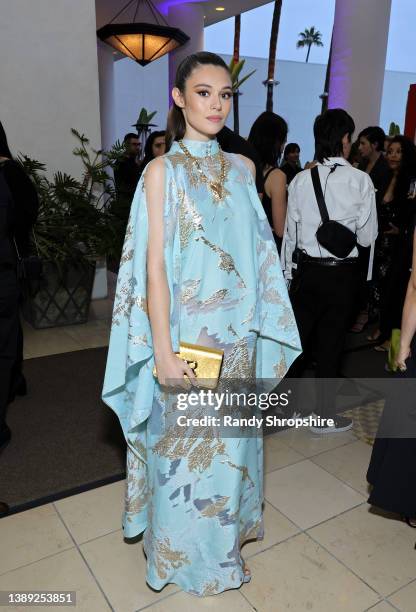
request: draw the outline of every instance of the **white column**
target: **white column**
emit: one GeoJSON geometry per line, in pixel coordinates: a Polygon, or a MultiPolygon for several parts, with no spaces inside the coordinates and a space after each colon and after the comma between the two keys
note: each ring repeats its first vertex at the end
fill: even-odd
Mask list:
{"type": "Polygon", "coordinates": [[[329,108],[343,108],[351,114],[356,124],[356,133],[367,126],[378,125],[379,121],[384,78],[391,5],[391,0],[336,0],[329,92],[329,108]]]}
{"type": "Polygon", "coordinates": [[[114,56],[112,47],[100,41],[97,41],[98,63],[99,84],[100,104],[101,132],[102,147],[106,150],[110,149],[116,139],[116,131],[114,81],[114,56]]]}
{"type": "Polygon", "coordinates": [[[61,171],[79,177],[82,167],[80,160],[71,153],[78,144],[70,130],[74,128],[88,136],[94,148],[101,148],[95,8],[94,0],[14,0],[10,2],[1,2],[0,15],[0,50],[1,64],[0,115],[13,153],[22,152],[45,163],[50,173],[61,171]]]}
{"type": "Polygon", "coordinates": [[[189,55],[204,49],[204,8],[202,4],[188,4],[173,6],[169,8],[168,21],[170,26],[179,28],[191,38],[188,42],[169,54],[169,97],[175,81],[176,70],[183,59],[189,55]]]}

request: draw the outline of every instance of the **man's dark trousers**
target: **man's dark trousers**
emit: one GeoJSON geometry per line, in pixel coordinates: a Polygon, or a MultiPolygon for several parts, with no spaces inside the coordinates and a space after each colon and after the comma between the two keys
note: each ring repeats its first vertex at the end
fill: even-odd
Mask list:
{"type": "MultiPolygon", "coordinates": [[[[335,415],[336,379],[339,375],[339,369],[347,331],[358,297],[360,274],[358,263],[345,263],[333,266],[307,262],[298,277],[292,281],[289,293],[297,323],[304,353],[291,367],[288,374],[292,378],[300,378],[306,365],[305,358],[312,350],[316,362],[317,396],[317,405],[315,412],[322,417],[329,418],[335,415]],[[320,385],[318,379],[325,379],[320,385]]],[[[305,398],[300,398],[299,411],[304,412],[305,398]]]]}

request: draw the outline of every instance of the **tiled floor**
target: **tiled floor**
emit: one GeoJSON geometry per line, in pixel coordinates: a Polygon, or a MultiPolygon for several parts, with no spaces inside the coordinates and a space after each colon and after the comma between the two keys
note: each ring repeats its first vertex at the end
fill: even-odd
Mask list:
{"type": "Polygon", "coordinates": [[[120,526],[124,482],[118,482],[0,520],[0,540],[2,544],[0,559],[0,590],[77,590],[77,610],[130,612],[145,609],[151,612],[192,612],[201,610],[274,612],[289,611],[343,612],[388,611],[416,612],[416,559],[414,545],[415,534],[402,521],[371,512],[366,502],[365,472],[368,464],[369,447],[349,436],[316,437],[303,431],[291,431],[265,437],[266,474],[265,479],[265,539],[261,542],[247,543],[242,550],[253,574],[252,581],[239,589],[209,598],[200,599],[182,592],[173,584],[158,593],[145,584],[145,560],[140,542],[125,543],[120,526]]]}
{"type": "MultiPolygon", "coordinates": [[[[350,433],[327,436],[314,436],[305,430],[292,430],[265,437],[265,539],[261,542],[247,543],[242,550],[253,574],[252,581],[237,590],[201,599],[182,592],[173,584],[158,592],[153,591],[145,583],[145,560],[140,542],[125,543],[120,526],[124,482],[118,482],[0,520],[0,590],[75,590],[77,594],[76,610],[130,612],[145,609],[151,612],[189,612],[209,610],[228,612],[279,612],[283,611],[342,612],[365,612],[416,611],[416,553],[414,549],[415,534],[401,521],[372,512],[366,503],[367,489],[365,479],[371,448],[350,433]]],[[[25,355],[32,357],[105,345],[108,340],[111,299],[93,302],[90,322],[85,325],[37,332],[25,325],[25,355]]]]}
{"type": "Polygon", "coordinates": [[[28,323],[22,319],[23,332],[24,334],[24,358],[26,359],[61,353],[105,346],[108,344],[110,329],[110,324],[112,309],[112,300],[108,297],[107,299],[95,300],[91,302],[89,321],[84,324],[59,327],[55,328],[36,330],[28,323]]]}

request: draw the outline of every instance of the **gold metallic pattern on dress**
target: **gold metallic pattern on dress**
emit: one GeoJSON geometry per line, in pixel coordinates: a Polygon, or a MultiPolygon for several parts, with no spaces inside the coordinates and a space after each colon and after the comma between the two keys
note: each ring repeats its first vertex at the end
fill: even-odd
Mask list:
{"type": "Polygon", "coordinates": [[[223,301],[229,292],[229,290],[227,289],[220,289],[215,292],[209,297],[204,300],[198,302],[198,307],[203,308],[214,304],[218,304],[219,302],[223,301]]]}
{"type": "Polygon", "coordinates": [[[187,304],[191,299],[195,297],[196,294],[200,285],[201,281],[200,279],[194,279],[196,280],[188,281],[186,284],[185,288],[182,289],[181,296],[181,300],[182,304],[187,304]]]}
{"type": "Polygon", "coordinates": [[[263,532],[263,519],[258,519],[247,531],[240,534],[240,548],[242,544],[250,540],[254,540],[259,539],[259,537],[263,532]]]}
{"type": "Polygon", "coordinates": [[[190,564],[191,562],[184,551],[171,549],[170,538],[166,537],[162,540],[156,540],[155,547],[156,565],[158,574],[161,579],[168,578],[167,570],[174,569],[178,569],[185,564],[190,564]]]}
{"type": "Polygon", "coordinates": [[[134,249],[132,248],[133,249],[127,250],[124,254],[124,251],[120,259],[120,266],[121,266],[125,263],[133,258],[134,254],[134,249]]]}
{"type": "Polygon", "coordinates": [[[243,325],[248,323],[252,321],[253,318],[255,313],[255,308],[253,304],[246,318],[242,322],[243,325]]]}
{"type": "Polygon", "coordinates": [[[132,238],[133,234],[133,228],[131,222],[129,222],[126,229],[125,238],[125,243],[127,246],[127,242],[132,238]]]}
{"type": "Polygon", "coordinates": [[[224,506],[226,505],[230,498],[229,496],[221,496],[213,502],[200,511],[201,515],[208,518],[212,518],[216,516],[224,510],[224,506]]]}
{"type": "Polygon", "coordinates": [[[242,481],[246,480],[249,481],[254,487],[254,484],[252,480],[248,471],[248,467],[244,465],[238,465],[228,460],[224,462],[226,463],[231,467],[240,471],[242,476],[242,481]]]}
{"type": "Polygon", "coordinates": [[[230,254],[226,252],[217,245],[210,242],[204,235],[199,238],[212,250],[219,255],[220,261],[218,265],[219,269],[223,270],[229,274],[233,271],[241,281],[243,287],[245,287],[244,281],[235,266],[234,260],[230,254]]]}
{"type": "Polygon", "coordinates": [[[143,461],[128,448],[127,451],[127,476],[125,488],[125,499],[126,521],[132,522],[129,513],[135,514],[142,511],[146,506],[148,499],[147,478],[143,461]]]}
{"type": "Polygon", "coordinates": [[[273,369],[275,373],[278,378],[283,378],[285,375],[288,369],[284,353],[282,350],[280,360],[275,365],[274,363],[273,369]]]}
{"type": "Polygon", "coordinates": [[[214,445],[211,447],[212,442],[210,439],[201,441],[189,454],[188,459],[188,466],[191,471],[198,471],[202,473],[210,467],[215,456],[224,454],[226,449],[224,442],[215,439],[214,445]]]}
{"type": "Polygon", "coordinates": [[[205,584],[202,591],[201,595],[202,597],[207,596],[214,595],[218,593],[220,584],[218,579],[215,579],[209,583],[205,584]]]}
{"type": "MultiPolygon", "coordinates": [[[[169,155],[169,159],[174,169],[178,166],[183,166],[184,169],[191,188],[196,189],[200,188],[202,182],[201,177],[195,166],[192,159],[187,158],[185,154],[180,152],[169,155]]],[[[216,153],[213,155],[208,155],[203,158],[198,158],[198,160],[204,168],[208,176],[218,176],[221,170],[221,162],[220,153],[216,153]]],[[[213,191],[211,190],[215,203],[218,203],[222,201],[227,197],[231,195],[225,186],[228,175],[232,167],[232,164],[228,158],[224,155],[224,162],[225,178],[223,187],[223,191],[221,199],[215,196],[213,191]]]]}
{"type": "Polygon", "coordinates": [[[179,206],[179,217],[180,239],[182,249],[186,248],[192,235],[196,231],[205,231],[201,223],[203,217],[197,212],[195,204],[191,198],[182,190],[178,190],[179,206]]]}
{"type": "Polygon", "coordinates": [[[230,353],[224,357],[222,369],[222,378],[245,379],[253,379],[255,372],[255,361],[253,356],[250,356],[247,340],[244,336],[235,343],[230,353]]]}
{"type": "Polygon", "coordinates": [[[120,318],[130,316],[131,310],[134,304],[134,300],[132,296],[136,282],[135,278],[133,276],[124,283],[116,294],[115,299],[115,305],[113,310],[112,321],[112,325],[120,325],[120,318]]]}
{"type": "Polygon", "coordinates": [[[144,312],[147,314],[148,313],[147,300],[145,297],[140,296],[135,299],[134,304],[144,312]]]}
{"type": "Polygon", "coordinates": [[[192,155],[181,139],[178,143],[186,158],[188,165],[189,178],[191,182],[206,184],[211,191],[214,203],[218,203],[224,200],[230,194],[225,187],[226,178],[229,171],[230,165],[227,161],[224,154],[221,149],[213,156],[207,156],[203,158],[207,167],[212,159],[214,162],[218,157],[220,164],[219,172],[210,172],[211,178],[208,177],[203,168],[202,160],[192,155]],[[196,176],[199,181],[191,177],[193,171],[195,172],[196,176]],[[217,176],[214,180],[213,176],[217,176]]]}
{"type": "Polygon", "coordinates": [[[136,345],[145,346],[149,346],[150,349],[152,347],[150,346],[148,341],[147,334],[145,333],[141,335],[134,335],[130,333],[128,335],[129,340],[132,340],[133,344],[136,345]]]}

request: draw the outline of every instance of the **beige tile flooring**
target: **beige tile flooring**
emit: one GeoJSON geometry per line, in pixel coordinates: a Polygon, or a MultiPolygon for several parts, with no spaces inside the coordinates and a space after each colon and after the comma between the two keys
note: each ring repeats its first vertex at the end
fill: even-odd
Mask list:
{"type": "Polygon", "coordinates": [[[242,550],[253,574],[252,581],[237,590],[202,599],[184,593],[173,584],[158,593],[145,584],[145,560],[140,541],[124,542],[120,527],[124,482],[114,483],[0,520],[0,590],[77,590],[77,610],[130,612],[145,609],[151,612],[192,612],[202,610],[276,612],[284,611],[349,612],[398,610],[412,612],[416,610],[416,560],[414,546],[415,534],[401,521],[372,512],[366,503],[365,475],[369,451],[364,443],[344,436],[332,436],[331,441],[298,431],[265,437],[265,540],[247,543],[242,550]]]}
{"type": "MultiPolygon", "coordinates": [[[[252,581],[237,590],[201,599],[182,592],[173,584],[158,592],[153,591],[145,583],[145,560],[140,541],[124,542],[120,525],[125,482],[114,483],[0,520],[0,590],[77,590],[77,610],[131,612],[144,609],[150,612],[189,612],[211,610],[226,612],[304,612],[365,612],[416,611],[416,553],[414,549],[416,534],[401,521],[372,512],[366,503],[367,489],[365,478],[371,448],[350,433],[317,437],[305,430],[291,430],[265,437],[265,540],[247,543],[242,550],[253,574],[252,581]]],[[[25,354],[26,358],[107,345],[111,304],[110,299],[93,302],[90,322],[82,326],[36,331],[25,325],[25,354]]]]}
{"type": "Polygon", "coordinates": [[[105,346],[108,344],[112,306],[112,299],[93,300],[90,309],[89,321],[85,324],[64,326],[55,328],[36,330],[28,323],[22,319],[22,323],[24,338],[24,358],[26,359],[61,353],[105,346]]]}

